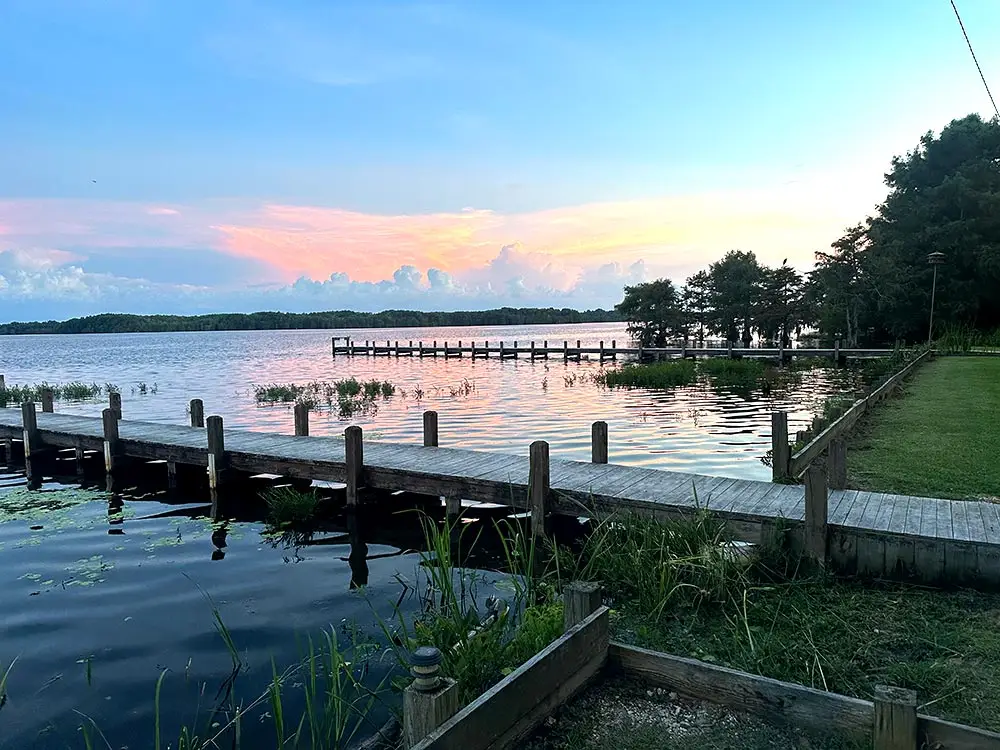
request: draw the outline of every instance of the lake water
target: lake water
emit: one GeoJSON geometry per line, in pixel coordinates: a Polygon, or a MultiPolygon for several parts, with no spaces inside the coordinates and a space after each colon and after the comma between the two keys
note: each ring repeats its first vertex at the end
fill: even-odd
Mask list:
{"type": "MultiPolygon", "coordinates": [[[[387,617],[418,565],[419,529],[392,519],[360,530],[367,547],[368,588],[352,588],[352,548],[338,519],[310,545],[290,548],[269,541],[259,520],[211,521],[204,499],[127,488],[120,494],[50,482],[29,493],[19,472],[0,469],[0,673],[16,657],[8,682],[8,700],[0,711],[0,749],[85,747],[78,727],[91,716],[114,748],[152,746],[153,695],[158,676],[166,669],[161,705],[165,744],[200,703],[209,705],[232,667],[212,619],[217,606],[247,664],[248,695],[259,694],[270,678],[272,656],[280,668],[301,656],[301,636],[333,626],[342,639],[380,639],[375,617],[387,617]]],[[[804,427],[824,397],[845,387],[845,372],[827,369],[805,372],[791,384],[766,395],[713,388],[709,383],[663,391],[602,389],[590,377],[614,363],[510,360],[331,357],[330,338],[334,333],[360,339],[535,342],[628,340],[621,324],[480,329],[407,329],[395,331],[283,331],[0,337],[0,369],[9,384],[80,381],[117,384],[122,390],[126,418],[186,424],[188,400],[202,397],[207,414],[221,414],[229,426],[265,431],[292,432],[292,411],[286,406],[257,406],[252,385],[349,378],[387,378],[408,394],[382,402],[376,412],[345,420],[323,409],[310,416],[313,434],[335,434],[355,422],[374,438],[419,442],[423,410],[440,412],[441,444],[525,454],[532,440],[548,439],[554,456],[589,460],[590,423],[601,418],[609,423],[611,461],[737,477],[767,479],[770,470],[759,461],[769,447],[770,410],[787,409],[792,431],[804,427]]],[[[104,402],[56,403],[57,411],[98,415],[104,402]]],[[[273,737],[255,735],[251,724],[244,747],[274,747],[273,737]]],[[[373,664],[368,680],[380,680],[390,665],[373,664]]],[[[247,718],[257,721],[268,709],[260,705],[247,718]]]]}

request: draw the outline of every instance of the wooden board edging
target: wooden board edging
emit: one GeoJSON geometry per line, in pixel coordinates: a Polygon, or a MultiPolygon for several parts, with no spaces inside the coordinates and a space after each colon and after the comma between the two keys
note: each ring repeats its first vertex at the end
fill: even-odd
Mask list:
{"type": "Polygon", "coordinates": [[[416,746],[412,750],[506,750],[534,730],[551,714],[574,696],[603,669],[607,661],[609,638],[609,609],[602,607],[567,632],[462,710],[416,746]]]}
{"type": "MultiPolygon", "coordinates": [[[[874,710],[872,702],[747,673],[691,659],[611,642],[608,651],[608,667],[669,689],[687,697],[726,706],[735,710],[759,716],[771,723],[789,725],[825,732],[834,731],[863,741],[872,737],[874,710]]],[[[1000,734],[951,722],[921,714],[918,718],[918,736],[922,746],[939,750],[1000,750],[1000,734]]]]}

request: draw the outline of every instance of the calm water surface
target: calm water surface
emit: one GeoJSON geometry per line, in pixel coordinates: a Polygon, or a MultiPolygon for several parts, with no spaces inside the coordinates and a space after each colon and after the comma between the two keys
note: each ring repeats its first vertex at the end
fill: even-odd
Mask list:
{"type": "MultiPolygon", "coordinates": [[[[259,521],[212,522],[202,497],[171,497],[126,490],[123,495],[47,482],[41,490],[29,492],[16,470],[0,468],[0,671],[17,656],[8,684],[9,700],[0,711],[0,748],[83,748],[78,711],[95,719],[113,747],[152,747],[153,686],[166,668],[162,705],[165,741],[199,704],[210,704],[231,665],[214,626],[209,595],[220,611],[248,665],[248,696],[262,690],[270,678],[272,655],[281,668],[301,655],[295,638],[333,626],[346,641],[348,625],[357,625],[363,637],[379,638],[376,616],[387,617],[403,589],[398,579],[413,581],[418,561],[411,532],[366,529],[369,584],[364,594],[351,587],[350,546],[335,529],[316,538],[334,542],[291,549],[269,542],[259,521]]],[[[628,340],[621,324],[480,329],[240,332],[0,337],[0,369],[9,384],[81,381],[119,384],[127,418],[186,424],[188,400],[202,397],[208,414],[222,414],[227,425],[255,430],[292,432],[292,414],[287,406],[256,406],[252,385],[347,378],[386,378],[408,393],[348,422],[322,409],[310,417],[313,434],[337,434],[353,421],[381,439],[418,442],[424,409],[439,411],[442,444],[524,454],[534,439],[548,439],[556,456],[589,460],[590,422],[599,419],[609,422],[611,461],[764,480],[770,473],[759,459],[769,447],[770,411],[778,407],[790,412],[790,430],[801,429],[825,396],[842,388],[844,375],[831,370],[810,371],[789,388],[767,395],[714,389],[705,384],[659,392],[600,389],[589,378],[603,367],[596,362],[330,357],[330,336],[335,333],[361,339],[536,342],[628,340]],[[143,396],[131,391],[142,381],[157,391],[143,396]]],[[[104,403],[57,403],[57,411],[98,415],[104,403]]],[[[248,730],[249,747],[274,747],[273,738],[248,730]]],[[[374,667],[369,680],[380,680],[389,663],[374,667]]]]}

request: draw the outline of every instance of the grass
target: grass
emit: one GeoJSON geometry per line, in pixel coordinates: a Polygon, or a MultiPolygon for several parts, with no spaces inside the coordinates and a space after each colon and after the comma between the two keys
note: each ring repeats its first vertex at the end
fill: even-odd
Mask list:
{"type": "Polygon", "coordinates": [[[1000,496],[1000,424],[996,417],[1000,410],[1000,358],[942,358],[924,365],[907,385],[904,397],[886,401],[862,420],[849,443],[848,463],[852,484],[866,489],[899,494],[963,499],[1000,496]]]}
{"type": "Polygon", "coordinates": [[[61,385],[44,383],[30,385],[12,385],[0,388],[0,408],[15,405],[30,401],[40,402],[43,389],[51,389],[54,400],[80,401],[99,398],[113,392],[120,392],[118,386],[110,383],[102,385],[95,383],[72,382],[61,385]]]}
{"type": "Polygon", "coordinates": [[[463,705],[479,695],[563,633],[563,611],[554,586],[541,582],[534,538],[526,536],[515,523],[504,523],[496,528],[501,542],[505,567],[509,572],[502,584],[511,593],[507,601],[479,597],[482,573],[462,568],[457,563],[461,555],[470,553],[479,540],[480,531],[472,532],[469,525],[448,521],[439,526],[434,520],[422,516],[427,551],[421,552],[421,578],[414,590],[421,598],[420,613],[409,623],[398,609],[393,629],[389,623],[383,623],[383,630],[391,641],[401,645],[397,653],[401,667],[406,667],[409,653],[419,646],[432,644],[442,652],[442,674],[457,680],[463,705]]]}
{"type": "Polygon", "coordinates": [[[723,357],[715,357],[699,361],[698,366],[700,372],[709,378],[715,385],[740,388],[751,388],[759,384],[764,378],[768,368],[763,361],[756,359],[730,359],[723,357]]]}
{"type": "Polygon", "coordinates": [[[609,387],[642,388],[667,388],[692,384],[697,378],[696,365],[692,360],[679,359],[648,364],[628,364],[617,370],[608,370],[595,376],[595,383],[609,387]]]}
{"type": "Polygon", "coordinates": [[[294,528],[303,526],[314,520],[319,504],[319,497],[315,491],[301,492],[289,487],[281,487],[268,490],[263,494],[267,510],[267,523],[277,529],[294,528]]]}
{"type": "Polygon", "coordinates": [[[305,403],[311,408],[322,406],[336,409],[341,417],[349,417],[359,413],[367,414],[377,411],[378,403],[392,398],[399,391],[391,381],[376,380],[360,381],[353,377],[334,381],[313,381],[303,384],[294,383],[258,385],[253,386],[253,394],[256,402],[260,405],[269,405],[295,403],[305,403]]]}
{"type": "Polygon", "coordinates": [[[563,556],[577,559],[576,574],[593,573],[613,605],[612,637],[623,642],[869,700],[877,683],[916,689],[923,712],[996,731],[1000,726],[1000,595],[966,591],[944,591],[892,583],[868,583],[805,575],[777,532],[752,559],[741,561],[719,551],[723,531],[706,516],[664,524],[658,533],[652,521],[626,516],[614,516],[599,522],[593,534],[563,556]]]}
{"type": "Polygon", "coordinates": [[[935,347],[940,351],[951,353],[961,353],[976,350],[1000,350],[1000,328],[989,331],[984,331],[966,326],[945,326],[935,343],[935,347]]]}

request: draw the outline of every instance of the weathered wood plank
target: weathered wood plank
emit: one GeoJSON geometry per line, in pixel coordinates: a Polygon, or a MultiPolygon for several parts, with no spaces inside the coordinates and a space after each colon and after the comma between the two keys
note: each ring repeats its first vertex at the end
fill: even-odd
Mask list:
{"type": "Polygon", "coordinates": [[[865,740],[871,736],[873,716],[872,703],[865,701],[766,678],[694,660],[613,643],[609,646],[609,666],[624,673],[695,699],[708,701],[763,717],[766,721],[827,732],[834,731],[855,739],[865,740]]]}
{"type": "Polygon", "coordinates": [[[499,750],[512,747],[537,727],[560,706],[581,690],[605,666],[608,650],[608,608],[602,608],[571,629],[461,711],[418,745],[413,750],[499,750]]]}

